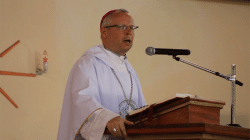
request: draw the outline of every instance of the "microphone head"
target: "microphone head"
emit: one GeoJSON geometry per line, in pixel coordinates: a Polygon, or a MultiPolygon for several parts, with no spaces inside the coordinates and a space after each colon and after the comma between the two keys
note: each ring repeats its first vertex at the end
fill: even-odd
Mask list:
{"type": "Polygon", "coordinates": [[[155,54],[155,48],[153,47],[147,47],[145,51],[147,55],[151,55],[150,56],[155,54]]]}

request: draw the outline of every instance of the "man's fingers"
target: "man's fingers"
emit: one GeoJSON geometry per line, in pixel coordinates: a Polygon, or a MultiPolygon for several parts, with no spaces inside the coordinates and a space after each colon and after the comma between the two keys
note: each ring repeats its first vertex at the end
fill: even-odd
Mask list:
{"type": "Polygon", "coordinates": [[[122,134],[123,137],[127,137],[126,129],[124,124],[121,124],[120,127],[122,134]]]}
{"type": "Polygon", "coordinates": [[[116,136],[116,135],[112,129],[111,127],[107,127],[110,133],[114,136],[116,136]]]}
{"type": "Polygon", "coordinates": [[[127,137],[126,128],[125,129],[125,124],[130,125],[134,125],[134,123],[125,119],[118,117],[116,117],[112,119],[106,124],[108,125],[106,125],[111,134],[114,136],[127,137]],[[114,127],[115,129],[117,131],[114,131],[114,127]]]}
{"type": "Polygon", "coordinates": [[[130,121],[126,120],[125,119],[124,124],[133,125],[134,125],[134,123],[130,121]]]}
{"type": "Polygon", "coordinates": [[[122,136],[122,134],[121,129],[119,125],[116,125],[115,130],[116,128],[116,133],[115,131],[116,135],[117,136],[122,136]]]}

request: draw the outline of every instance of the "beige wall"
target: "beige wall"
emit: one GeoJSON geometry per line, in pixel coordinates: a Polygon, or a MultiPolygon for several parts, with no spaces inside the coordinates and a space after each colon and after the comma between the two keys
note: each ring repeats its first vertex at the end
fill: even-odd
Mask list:
{"type": "Polygon", "coordinates": [[[150,104],[163,99],[173,98],[176,93],[187,93],[210,99],[221,100],[227,103],[221,111],[221,124],[224,125],[230,122],[230,82],[174,60],[169,56],[147,56],[144,49],[149,46],[160,48],[191,49],[191,55],[180,57],[209,69],[230,75],[231,64],[237,64],[237,78],[244,83],[243,87],[237,86],[236,123],[250,129],[250,109],[249,84],[250,80],[249,69],[249,44],[249,6],[241,4],[229,3],[221,3],[210,1],[182,0],[131,0],[123,1],[111,0],[107,1],[97,0],[76,0],[72,1],[60,0],[24,0],[20,1],[14,0],[0,0],[0,9],[1,13],[0,22],[0,53],[18,40],[22,42],[0,60],[0,70],[12,71],[28,73],[35,73],[35,68],[38,64],[36,58],[41,56],[44,49],[48,52],[49,72],[38,77],[21,77],[0,75],[0,85],[19,106],[17,110],[4,96],[0,95],[0,140],[28,140],[41,139],[52,140],[56,139],[57,132],[66,81],[71,67],[84,51],[93,46],[101,43],[99,32],[99,23],[103,14],[112,9],[123,8],[129,10],[139,28],[136,33],[133,49],[128,54],[129,60],[134,67],[138,74],[147,103],[150,104]]]}

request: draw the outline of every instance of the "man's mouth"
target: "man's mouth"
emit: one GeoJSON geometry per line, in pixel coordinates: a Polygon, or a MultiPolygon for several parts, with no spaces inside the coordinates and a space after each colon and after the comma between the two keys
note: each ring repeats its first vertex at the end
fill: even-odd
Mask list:
{"type": "Polygon", "coordinates": [[[129,39],[125,39],[124,42],[129,43],[131,43],[131,40],[129,39]]]}

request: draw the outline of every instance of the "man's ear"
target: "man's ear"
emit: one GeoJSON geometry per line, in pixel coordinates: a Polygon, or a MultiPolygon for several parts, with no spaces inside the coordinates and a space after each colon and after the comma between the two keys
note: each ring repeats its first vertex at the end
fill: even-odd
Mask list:
{"type": "Polygon", "coordinates": [[[100,29],[100,33],[103,39],[107,38],[107,28],[101,27],[100,29]]]}

